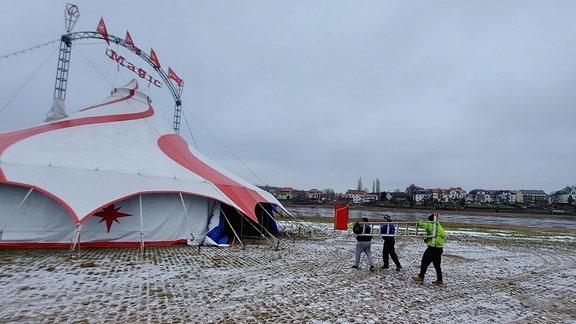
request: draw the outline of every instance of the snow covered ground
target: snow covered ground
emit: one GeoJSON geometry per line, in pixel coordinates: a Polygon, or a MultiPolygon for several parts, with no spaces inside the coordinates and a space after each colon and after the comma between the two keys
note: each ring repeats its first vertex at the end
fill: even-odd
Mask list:
{"type": "MultiPolygon", "coordinates": [[[[313,224],[318,230],[311,236],[282,238],[278,250],[264,243],[226,248],[180,246],[147,248],[142,258],[138,249],[82,249],[78,258],[70,259],[67,250],[0,250],[0,323],[229,323],[481,323],[576,323],[576,234],[534,236],[504,232],[474,233],[447,229],[448,239],[443,257],[444,287],[436,287],[430,283],[435,277],[434,268],[430,267],[424,284],[415,284],[410,277],[418,273],[420,258],[425,246],[420,239],[400,237],[396,246],[403,268],[400,272],[379,269],[370,273],[364,257],[360,270],[352,269],[355,241],[351,233],[331,230],[332,224],[313,224]]],[[[380,267],[382,241],[377,238],[372,245],[380,267]]]]}

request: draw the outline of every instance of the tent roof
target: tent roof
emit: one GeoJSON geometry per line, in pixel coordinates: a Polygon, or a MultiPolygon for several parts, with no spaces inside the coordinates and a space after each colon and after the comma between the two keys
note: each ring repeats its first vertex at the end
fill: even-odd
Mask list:
{"type": "Polygon", "coordinates": [[[137,91],[139,84],[134,80],[124,87],[116,89],[100,104],[86,108],[63,119],[16,131],[0,134],[0,183],[16,184],[36,189],[52,197],[65,207],[77,223],[82,223],[94,213],[114,202],[143,193],[179,192],[212,198],[232,206],[257,222],[255,208],[258,203],[270,203],[282,206],[271,194],[231,174],[191,147],[160,118],[156,116],[147,96],[137,91]]]}

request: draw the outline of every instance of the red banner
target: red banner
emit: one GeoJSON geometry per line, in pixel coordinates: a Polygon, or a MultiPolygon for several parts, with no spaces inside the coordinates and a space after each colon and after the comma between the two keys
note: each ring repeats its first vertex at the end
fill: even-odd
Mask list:
{"type": "Polygon", "coordinates": [[[110,44],[107,31],[103,18],[101,17],[100,21],[97,28],[97,32],[101,34],[102,34],[108,45],[110,45],[110,44]]]}
{"type": "Polygon", "coordinates": [[[348,228],[348,205],[335,205],[334,212],[334,229],[337,230],[347,230],[348,228]]]}
{"type": "Polygon", "coordinates": [[[130,45],[133,49],[136,54],[139,55],[140,55],[140,51],[135,45],[131,37],[131,36],[127,30],[126,35],[125,39],[126,43],[126,44],[130,45]]]}
{"type": "Polygon", "coordinates": [[[153,49],[151,49],[150,55],[150,59],[153,61],[157,68],[161,68],[159,61],[153,49]]]}
{"type": "Polygon", "coordinates": [[[179,85],[177,86],[182,86],[183,82],[183,80],[178,77],[173,70],[169,67],[168,70],[168,77],[173,80],[179,85]]]}

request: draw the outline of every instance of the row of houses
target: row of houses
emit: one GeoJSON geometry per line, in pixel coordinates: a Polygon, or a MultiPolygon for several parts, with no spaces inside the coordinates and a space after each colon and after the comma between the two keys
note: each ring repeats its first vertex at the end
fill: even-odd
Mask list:
{"type": "Polygon", "coordinates": [[[446,189],[438,188],[425,189],[411,186],[404,192],[392,192],[370,193],[360,190],[348,190],[344,193],[335,193],[331,191],[321,191],[317,189],[302,191],[296,190],[290,187],[279,188],[270,191],[278,200],[286,200],[301,199],[316,201],[344,201],[348,203],[359,204],[373,203],[377,201],[404,201],[417,204],[453,203],[462,204],[502,204],[513,205],[517,204],[529,206],[542,206],[552,204],[576,204],[576,186],[568,186],[549,195],[542,190],[496,190],[474,189],[468,192],[460,187],[446,189]]]}

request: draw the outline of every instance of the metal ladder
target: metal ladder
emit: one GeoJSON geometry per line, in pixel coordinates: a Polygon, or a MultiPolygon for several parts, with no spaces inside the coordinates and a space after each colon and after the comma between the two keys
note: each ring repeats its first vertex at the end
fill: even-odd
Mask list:
{"type": "MultiPolygon", "coordinates": [[[[365,234],[354,234],[360,236],[369,236],[376,237],[374,236],[395,237],[407,237],[428,238],[432,238],[437,235],[428,235],[426,230],[420,226],[418,222],[362,222],[363,232],[365,232],[364,228],[369,227],[371,233],[365,234]],[[386,224],[386,225],[393,224],[397,230],[394,234],[390,233],[390,226],[387,227],[387,232],[383,233],[381,231],[381,225],[386,224]]],[[[427,222],[430,223],[437,223],[435,222],[427,222]]],[[[435,231],[437,226],[434,226],[435,231]]]]}

